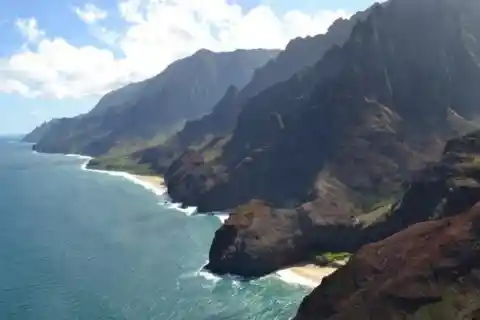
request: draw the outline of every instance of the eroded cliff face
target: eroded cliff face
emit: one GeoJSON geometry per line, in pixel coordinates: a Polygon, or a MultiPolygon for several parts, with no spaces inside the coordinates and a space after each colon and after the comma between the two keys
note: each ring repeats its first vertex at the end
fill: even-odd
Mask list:
{"type": "Polygon", "coordinates": [[[170,193],[174,200],[209,211],[223,210],[236,207],[253,199],[263,199],[276,207],[293,208],[314,200],[322,212],[357,214],[368,210],[375,202],[402,192],[401,182],[411,172],[440,157],[445,141],[477,128],[473,120],[478,114],[480,73],[478,61],[480,32],[477,1],[425,0],[419,1],[397,0],[386,6],[377,6],[365,21],[357,24],[349,40],[343,47],[334,48],[312,69],[301,72],[287,81],[271,87],[250,100],[241,110],[235,130],[225,144],[197,150],[205,163],[191,170],[180,170],[166,177],[172,190],[184,190],[170,193]],[[204,154],[216,154],[210,159],[204,154]]]}
{"type": "Polygon", "coordinates": [[[275,209],[260,200],[254,200],[249,203],[239,207],[216,233],[209,253],[209,264],[205,267],[216,274],[233,274],[242,276],[247,278],[263,276],[280,269],[311,258],[316,249],[322,248],[326,251],[346,251],[341,249],[355,245],[359,230],[354,226],[350,217],[334,215],[328,216],[312,221],[307,210],[300,208],[294,210],[290,209],[275,209]],[[315,244],[322,242],[323,246],[314,248],[315,244]]]}
{"type": "MultiPolygon", "coordinates": [[[[413,174],[409,181],[404,183],[405,193],[399,200],[391,205],[386,205],[369,213],[353,217],[345,213],[323,211],[323,206],[317,202],[306,203],[296,209],[275,209],[269,204],[258,200],[233,210],[229,220],[217,231],[210,250],[208,269],[219,274],[231,273],[247,277],[257,277],[308,260],[313,255],[325,252],[355,252],[364,245],[382,240],[415,224],[427,221],[447,218],[466,211],[480,200],[480,130],[471,134],[448,142],[443,156],[440,160],[413,174]]],[[[201,167],[201,158],[197,158],[197,165],[201,167]]]]}
{"type": "Polygon", "coordinates": [[[364,247],[350,260],[348,264],[326,279],[302,302],[295,320],[326,320],[357,319],[382,320],[386,319],[397,320],[414,319],[463,320],[480,319],[480,204],[471,210],[451,218],[446,218],[442,220],[419,223],[382,241],[364,247]]]}
{"type": "Polygon", "coordinates": [[[170,164],[189,149],[196,150],[205,157],[208,162],[221,155],[221,149],[226,141],[230,139],[230,133],[234,130],[239,114],[248,101],[263,91],[276,84],[286,81],[298,72],[312,67],[323,58],[326,53],[335,46],[342,46],[348,39],[356,23],[363,20],[368,16],[370,9],[354,14],[350,19],[337,19],[327,32],[313,37],[297,38],[291,41],[284,51],[280,52],[276,58],[271,60],[263,67],[256,70],[251,80],[244,88],[232,86],[226,92],[220,101],[213,107],[212,112],[200,118],[187,122],[184,128],[162,143],[157,146],[131,154],[134,159],[141,157],[140,162],[145,163],[151,163],[158,173],[164,174],[170,164]]]}

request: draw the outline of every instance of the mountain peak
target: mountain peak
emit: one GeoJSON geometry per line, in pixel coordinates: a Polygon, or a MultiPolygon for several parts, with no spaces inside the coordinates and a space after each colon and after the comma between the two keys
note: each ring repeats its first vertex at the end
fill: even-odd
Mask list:
{"type": "Polygon", "coordinates": [[[207,55],[214,54],[214,52],[210,50],[203,48],[198,50],[193,54],[196,55],[207,55]]]}
{"type": "Polygon", "coordinates": [[[37,150],[45,152],[75,153],[96,156],[105,155],[122,146],[133,149],[139,148],[142,144],[146,146],[153,141],[162,141],[183,127],[187,121],[196,119],[210,112],[216,103],[222,98],[229,86],[243,87],[251,78],[254,71],[269,61],[273,55],[267,50],[215,53],[202,48],[196,54],[174,62],[159,74],[142,82],[128,85],[109,93],[102,98],[94,109],[87,115],[63,120],[45,130],[37,131],[45,134],[38,142],[37,150]],[[131,141],[136,141],[134,146],[130,145],[131,141]]]}

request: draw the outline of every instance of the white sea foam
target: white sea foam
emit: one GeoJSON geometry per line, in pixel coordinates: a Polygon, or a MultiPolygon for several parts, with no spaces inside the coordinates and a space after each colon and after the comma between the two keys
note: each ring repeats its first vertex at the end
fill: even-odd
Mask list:
{"type": "MultiPolygon", "coordinates": [[[[87,168],[88,162],[94,158],[91,157],[73,154],[69,154],[65,156],[80,158],[78,159],[87,159],[81,166],[82,170],[87,171],[106,174],[113,176],[121,177],[141,186],[159,196],[165,195],[167,191],[166,187],[161,185],[155,185],[151,183],[144,181],[140,179],[136,176],[127,172],[92,169],[87,168]]],[[[166,201],[168,202],[159,202],[159,204],[164,205],[168,208],[176,210],[183,213],[187,216],[193,216],[197,211],[197,207],[187,207],[183,208],[181,203],[173,203],[166,201]]]]}
{"type": "Polygon", "coordinates": [[[274,276],[283,281],[289,284],[303,286],[311,288],[315,288],[320,284],[316,282],[305,277],[303,277],[288,269],[278,270],[274,275],[274,276]]]}
{"type": "Polygon", "coordinates": [[[138,185],[159,196],[163,196],[167,191],[165,187],[159,184],[157,185],[142,180],[136,176],[132,174],[126,172],[114,171],[91,169],[87,168],[88,162],[92,159],[91,157],[75,155],[66,155],[73,157],[81,157],[88,160],[81,165],[82,170],[91,172],[100,173],[123,178],[138,185]]]}
{"type": "MultiPolygon", "coordinates": [[[[126,172],[114,171],[91,169],[87,168],[88,162],[94,158],[82,155],[74,154],[68,154],[64,156],[87,160],[82,164],[81,169],[85,171],[107,174],[113,176],[121,177],[141,186],[159,196],[165,195],[167,191],[165,186],[156,185],[143,181],[136,176],[126,172]]],[[[187,216],[191,216],[198,212],[197,207],[183,207],[181,203],[173,203],[166,201],[168,202],[158,203],[161,205],[165,205],[167,208],[176,210],[183,213],[187,216]]],[[[215,215],[223,224],[228,218],[228,214],[217,214],[215,215]]]]}
{"type": "Polygon", "coordinates": [[[216,217],[220,220],[223,225],[227,219],[228,219],[230,215],[228,214],[215,214],[215,218],[216,217]]]}
{"type": "Polygon", "coordinates": [[[241,285],[240,284],[242,279],[239,277],[234,276],[230,275],[226,275],[220,276],[212,273],[205,269],[205,266],[209,263],[208,259],[205,264],[198,270],[193,274],[197,277],[201,277],[213,283],[213,284],[217,284],[220,281],[229,281],[232,285],[237,286],[241,285]]]}
{"type": "Polygon", "coordinates": [[[5,144],[9,144],[26,145],[34,145],[34,143],[24,141],[20,140],[9,140],[5,142],[7,143],[5,144]]]}
{"type": "MultiPolygon", "coordinates": [[[[77,158],[77,159],[88,160],[92,160],[93,158],[89,156],[82,155],[76,154],[67,154],[62,156],[77,158]]],[[[88,162],[85,164],[86,165],[88,162]]]]}
{"type": "MultiPolygon", "coordinates": [[[[291,285],[306,287],[311,288],[315,288],[320,284],[305,277],[303,277],[288,269],[280,270],[273,274],[263,278],[268,278],[272,277],[276,279],[280,280],[291,285]]],[[[242,278],[237,276],[229,275],[220,276],[212,273],[205,269],[205,267],[209,261],[207,260],[204,266],[203,266],[198,270],[191,275],[202,277],[207,280],[212,282],[215,284],[222,280],[226,280],[230,281],[233,285],[237,286],[241,284],[242,278]]]]}
{"type": "Polygon", "coordinates": [[[198,269],[194,271],[185,273],[180,276],[181,279],[187,279],[192,278],[201,277],[215,284],[222,280],[222,277],[216,275],[204,269],[207,264],[208,264],[208,259],[207,261],[203,266],[198,269]]]}
{"type": "Polygon", "coordinates": [[[196,275],[214,283],[215,284],[222,280],[222,277],[216,275],[212,273],[205,270],[201,270],[196,273],[196,275]]]}
{"type": "MultiPolygon", "coordinates": [[[[78,159],[83,160],[88,160],[87,163],[83,164],[86,166],[86,165],[88,162],[88,161],[93,159],[93,157],[77,154],[71,154],[53,153],[45,153],[39,152],[35,150],[32,150],[32,153],[36,155],[51,156],[58,156],[69,157],[78,159]]],[[[83,167],[83,165],[81,166],[83,167]]]]}
{"type": "Polygon", "coordinates": [[[172,209],[179,211],[183,213],[187,216],[191,216],[198,212],[196,207],[187,207],[183,208],[181,203],[173,203],[169,202],[167,205],[167,208],[172,209]]]}

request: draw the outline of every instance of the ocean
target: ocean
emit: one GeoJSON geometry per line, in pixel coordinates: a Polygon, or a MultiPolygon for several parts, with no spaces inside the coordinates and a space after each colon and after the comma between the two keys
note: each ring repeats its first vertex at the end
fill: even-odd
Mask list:
{"type": "Polygon", "coordinates": [[[31,151],[31,145],[18,142],[14,137],[0,138],[0,319],[39,320],[153,319],[168,320],[221,320],[231,319],[286,320],[291,318],[309,289],[284,282],[273,276],[249,282],[243,282],[230,278],[219,278],[201,270],[208,258],[208,250],[215,231],[222,223],[216,216],[190,215],[171,204],[165,204],[166,196],[129,181],[127,175],[113,175],[82,170],[85,159],[70,156],[37,154],[31,151]]]}

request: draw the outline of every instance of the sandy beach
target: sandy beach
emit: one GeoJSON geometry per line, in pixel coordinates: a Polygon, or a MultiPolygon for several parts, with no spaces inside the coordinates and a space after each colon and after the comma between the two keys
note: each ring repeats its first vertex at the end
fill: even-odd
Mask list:
{"type": "Polygon", "coordinates": [[[280,279],[284,281],[292,284],[296,284],[312,288],[319,286],[324,278],[334,273],[338,269],[333,267],[322,267],[311,264],[301,266],[297,266],[278,271],[277,274],[280,279]]]}
{"type": "Polygon", "coordinates": [[[159,176],[152,176],[138,175],[134,175],[135,177],[136,178],[144,183],[156,188],[159,187],[164,187],[165,183],[163,178],[159,176]]]}

